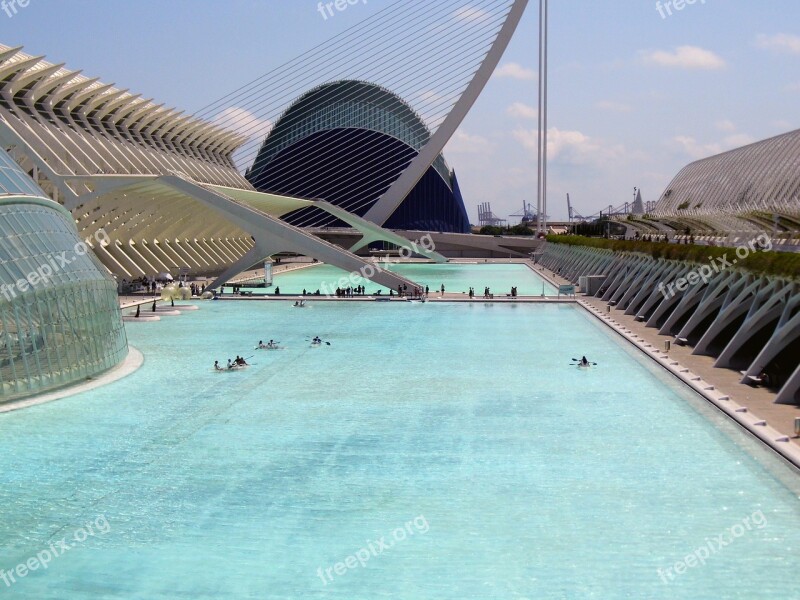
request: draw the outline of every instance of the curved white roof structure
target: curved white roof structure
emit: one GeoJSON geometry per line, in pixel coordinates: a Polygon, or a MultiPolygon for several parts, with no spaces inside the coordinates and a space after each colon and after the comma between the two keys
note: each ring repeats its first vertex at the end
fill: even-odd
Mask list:
{"type": "MultiPolygon", "coordinates": [[[[107,268],[122,279],[185,268],[194,274],[221,273],[215,285],[275,253],[286,251],[307,255],[351,271],[362,269],[367,264],[355,255],[280,220],[281,215],[312,203],[308,200],[258,194],[236,168],[231,155],[245,140],[242,136],[121,89],[14,48],[0,45],[0,145],[49,195],[72,213],[82,236],[87,239],[102,228],[112,242],[94,249],[107,268]]],[[[346,221],[368,237],[407,246],[408,241],[350,214],[346,221]]],[[[390,272],[378,269],[373,281],[391,288],[414,283],[390,272]]],[[[445,260],[435,253],[427,253],[432,259],[445,260]]]]}
{"type": "Polygon", "coordinates": [[[652,216],[662,220],[696,221],[700,230],[705,223],[709,229],[727,231],[773,229],[773,214],[779,217],[779,226],[796,230],[800,221],[800,129],[694,162],[682,169],[669,184],[656,205],[652,216]]]}

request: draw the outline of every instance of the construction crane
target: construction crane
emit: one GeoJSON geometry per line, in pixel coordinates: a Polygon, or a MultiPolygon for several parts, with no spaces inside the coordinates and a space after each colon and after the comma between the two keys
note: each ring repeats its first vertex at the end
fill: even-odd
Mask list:
{"type": "Polygon", "coordinates": [[[583,216],[573,209],[570,198],[569,194],[567,194],[568,216],[568,220],[570,224],[575,220],[585,221],[586,217],[583,216]]]}
{"type": "Polygon", "coordinates": [[[521,218],[520,225],[531,225],[537,223],[537,218],[536,213],[532,210],[532,206],[529,202],[527,205],[523,199],[523,209],[521,213],[516,213],[511,215],[511,217],[516,217],[521,218]]]}
{"type": "Polygon", "coordinates": [[[480,226],[498,226],[503,224],[506,221],[496,216],[492,213],[489,201],[478,205],[478,213],[480,226]]]}
{"type": "MultiPolygon", "coordinates": [[[[574,221],[589,221],[604,217],[623,216],[631,214],[633,210],[634,203],[630,202],[626,202],[616,207],[609,205],[607,209],[603,209],[589,216],[584,216],[576,212],[571,205],[569,194],[567,194],[567,199],[569,220],[570,224],[574,221]]],[[[645,204],[645,212],[650,211],[650,203],[645,204]]]]}

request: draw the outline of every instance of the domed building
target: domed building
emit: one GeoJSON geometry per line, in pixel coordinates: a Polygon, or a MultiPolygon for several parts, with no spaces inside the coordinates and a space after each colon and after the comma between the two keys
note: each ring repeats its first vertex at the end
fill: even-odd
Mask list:
{"type": "Polygon", "coordinates": [[[797,166],[800,159],[800,130],[796,130],[693,162],[680,170],[667,187],[652,212],[652,216],[667,224],[674,224],[675,228],[689,227],[694,231],[710,230],[725,231],[771,231],[776,227],[781,231],[797,231],[800,217],[800,171],[797,166]]]}
{"type": "MultiPolygon", "coordinates": [[[[345,80],[322,85],[304,94],[284,112],[263,143],[252,166],[245,176],[258,191],[326,201],[359,216],[364,216],[412,161],[430,138],[430,131],[423,121],[403,99],[386,89],[368,82],[345,80]]],[[[417,230],[468,233],[471,228],[456,177],[440,154],[400,205],[382,226],[391,229],[417,230]]],[[[335,217],[316,208],[305,208],[286,215],[282,218],[295,226],[314,227],[347,226],[335,217]]]]}
{"type": "Polygon", "coordinates": [[[56,202],[46,198],[45,194],[18,166],[4,150],[0,149],[0,404],[74,383],[99,374],[117,365],[127,356],[128,346],[119,308],[116,283],[79,236],[72,215],[56,202]]]}

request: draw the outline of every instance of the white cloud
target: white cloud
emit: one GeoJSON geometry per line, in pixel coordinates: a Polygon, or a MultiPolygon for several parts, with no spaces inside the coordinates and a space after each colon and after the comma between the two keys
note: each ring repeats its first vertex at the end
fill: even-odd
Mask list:
{"type": "Polygon", "coordinates": [[[548,155],[555,161],[561,160],[567,162],[579,164],[603,162],[607,159],[619,154],[619,148],[606,147],[598,140],[592,138],[578,131],[562,131],[556,128],[551,128],[548,132],[548,155]]]}
{"type": "Polygon", "coordinates": [[[495,76],[500,77],[522,80],[531,80],[536,79],[536,71],[524,67],[517,63],[512,62],[500,66],[495,72],[495,76]]]}
{"type": "Polygon", "coordinates": [[[444,155],[453,154],[479,154],[485,156],[491,155],[494,149],[494,144],[489,140],[481,136],[469,134],[459,128],[449,141],[444,150],[444,155]]]}
{"type": "MultiPolygon", "coordinates": [[[[620,146],[614,146],[605,144],[600,140],[593,138],[578,131],[560,130],[554,127],[549,129],[547,134],[548,160],[557,163],[587,165],[585,164],[599,165],[620,158],[624,153],[624,149],[620,146]]],[[[537,148],[537,129],[530,130],[516,130],[511,133],[524,147],[535,152],[537,148]]]]}
{"type": "Polygon", "coordinates": [[[512,134],[524,147],[530,150],[536,151],[538,144],[537,135],[538,129],[533,129],[531,130],[514,130],[512,134]]]}
{"type": "Polygon", "coordinates": [[[456,11],[454,14],[455,19],[458,20],[479,23],[487,20],[490,18],[490,14],[484,10],[469,6],[465,6],[456,11]]]}
{"type": "Polygon", "coordinates": [[[795,54],[800,54],[800,36],[784,33],[771,35],[761,34],[757,35],[754,44],[758,48],[784,53],[795,54]]]}
{"type": "Polygon", "coordinates": [[[584,157],[589,154],[596,152],[599,149],[595,142],[588,136],[578,131],[562,131],[556,128],[551,128],[548,132],[548,156],[555,161],[562,157],[569,155],[573,158],[584,157]]]}
{"type": "Polygon", "coordinates": [[[738,133],[727,137],[723,140],[723,144],[727,147],[725,148],[728,149],[736,148],[754,143],[756,140],[751,136],[747,134],[742,133],[738,133]]]}
{"type": "Polygon", "coordinates": [[[688,136],[677,136],[673,138],[673,142],[685,153],[692,158],[697,159],[706,158],[726,151],[753,143],[755,140],[749,135],[740,133],[727,136],[723,140],[704,144],[697,141],[694,137],[688,136]]]}
{"type": "Polygon", "coordinates": [[[514,167],[507,169],[506,172],[505,181],[516,187],[529,186],[536,186],[536,170],[533,164],[533,168],[529,167],[528,168],[514,167]]]}
{"type": "Polygon", "coordinates": [[[702,145],[694,137],[688,136],[675,136],[673,140],[686,154],[695,159],[699,159],[718,154],[722,151],[721,145],[715,143],[702,145]]]}
{"type": "Polygon", "coordinates": [[[645,51],[640,51],[640,60],[647,65],[662,67],[687,69],[715,70],[725,68],[726,62],[712,51],[693,46],[679,46],[673,52],[661,50],[645,51]]]}
{"type": "Polygon", "coordinates": [[[536,119],[538,115],[538,110],[536,108],[520,102],[516,102],[507,108],[506,113],[512,117],[524,119],[536,119]]]}
{"type": "Polygon", "coordinates": [[[716,122],[715,126],[719,131],[726,132],[732,132],[736,130],[735,124],[729,120],[724,119],[716,122]]]}
{"type": "Polygon", "coordinates": [[[415,94],[409,99],[411,106],[421,114],[425,119],[425,113],[440,110],[445,101],[448,105],[455,102],[456,98],[445,96],[433,90],[426,90],[415,94]]]}
{"type": "Polygon", "coordinates": [[[244,109],[237,107],[228,107],[213,118],[212,123],[223,128],[251,139],[263,139],[271,130],[274,124],[270,119],[263,119],[244,109]]]}
{"type": "Polygon", "coordinates": [[[432,90],[424,90],[415,95],[419,100],[428,101],[437,101],[443,99],[443,96],[437,92],[432,90]]]}
{"type": "Polygon", "coordinates": [[[786,90],[792,92],[800,92],[800,82],[795,82],[797,83],[793,83],[786,86],[786,90]]]}
{"type": "Polygon", "coordinates": [[[596,103],[596,107],[601,110],[624,113],[630,112],[632,110],[631,106],[626,104],[612,101],[600,101],[596,103]]]}

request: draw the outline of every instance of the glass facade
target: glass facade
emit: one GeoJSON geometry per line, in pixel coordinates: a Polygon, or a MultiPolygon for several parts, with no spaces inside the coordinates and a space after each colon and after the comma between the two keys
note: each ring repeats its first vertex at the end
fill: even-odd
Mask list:
{"type": "MultiPolygon", "coordinates": [[[[346,128],[376,131],[400,140],[418,152],[430,140],[430,132],[417,114],[396,95],[376,85],[358,81],[342,81],[323,85],[305,94],[283,114],[268,137],[253,166],[256,171],[269,162],[282,150],[318,132],[346,128]]],[[[449,176],[449,168],[441,154],[432,164],[446,182],[449,176]]]]}
{"type": "MultiPolygon", "coordinates": [[[[98,374],[118,364],[128,354],[127,341],[121,318],[115,282],[81,240],[70,214],[57,204],[42,198],[0,195],[0,402],[5,402],[71,384],[98,374]]],[[[0,186],[10,185],[15,169],[0,166],[0,186]]],[[[0,151],[0,160],[7,155],[0,151]]]]}
{"type": "Polygon", "coordinates": [[[23,195],[46,198],[46,194],[25,174],[6,152],[0,150],[0,196],[7,195],[23,195]]]}
{"type": "MultiPolygon", "coordinates": [[[[359,216],[364,216],[402,173],[430,138],[430,131],[413,109],[397,95],[376,85],[360,81],[338,81],[315,88],[302,96],[282,115],[263,143],[255,160],[246,177],[258,191],[306,198],[321,199],[359,216]]],[[[412,229],[468,233],[471,227],[455,176],[441,154],[384,225],[394,229],[412,229]]],[[[344,227],[348,225],[318,208],[306,208],[283,216],[290,224],[302,227],[344,227]]]]}

